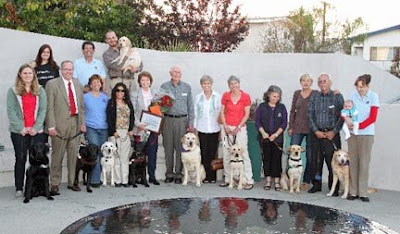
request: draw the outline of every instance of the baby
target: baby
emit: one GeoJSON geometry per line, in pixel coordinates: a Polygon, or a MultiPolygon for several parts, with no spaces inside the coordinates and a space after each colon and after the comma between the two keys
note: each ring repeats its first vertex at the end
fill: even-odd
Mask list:
{"type": "MultiPolygon", "coordinates": [[[[347,117],[351,118],[353,126],[353,133],[354,135],[358,135],[359,124],[358,120],[358,116],[359,112],[356,109],[352,100],[346,100],[344,103],[344,107],[341,112],[341,116],[344,118],[347,117]]],[[[350,131],[347,124],[345,123],[344,122],[342,129],[345,135],[345,139],[347,140],[351,135],[350,136],[350,131]]]]}

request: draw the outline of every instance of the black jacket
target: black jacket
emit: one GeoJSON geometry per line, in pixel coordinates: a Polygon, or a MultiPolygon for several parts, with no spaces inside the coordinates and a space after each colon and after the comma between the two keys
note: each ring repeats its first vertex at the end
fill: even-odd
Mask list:
{"type": "MultiPolygon", "coordinates": [[[[117,108],[116,110],[117,105],[115,101],[115,100],[110,99],[107,105],[106,111],[108,127],[108,134],[109,136],[113,136],[116,131],[116,116],[117,108]]],[[[129,128],[128,131],[132,131],[134,126],[135,117],[134,116],[134,110],[132,104],[129,102],[125,103],[127,104],[130,110],[129,128]]]]}

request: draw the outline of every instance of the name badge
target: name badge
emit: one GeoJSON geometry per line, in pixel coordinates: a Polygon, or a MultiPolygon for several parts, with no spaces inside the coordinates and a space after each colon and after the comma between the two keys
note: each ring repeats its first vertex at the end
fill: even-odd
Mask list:
{"type": "Polygon", "coordinates": [[[336,106],[332,105],[327,108],[332,109],[336,106]]]}
{"type": "Polygon", "coordinates": [[[182,93],[182,96],[187,96],[189,94],[185,93],[182,93]]]}

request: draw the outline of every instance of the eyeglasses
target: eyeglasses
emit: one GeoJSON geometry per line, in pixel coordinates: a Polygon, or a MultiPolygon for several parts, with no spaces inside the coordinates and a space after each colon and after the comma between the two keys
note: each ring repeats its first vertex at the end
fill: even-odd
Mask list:
{"type": "Polygon", "coordinates": [[[117,89],[116,92],[125,92],[125,90],[123,89],[117,89]]]}

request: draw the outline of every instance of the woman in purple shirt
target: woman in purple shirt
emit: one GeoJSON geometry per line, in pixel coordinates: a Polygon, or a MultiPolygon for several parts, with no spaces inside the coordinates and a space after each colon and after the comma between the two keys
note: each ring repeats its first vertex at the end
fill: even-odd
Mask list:
{"type": "Polygon", "coordinates": [[[272,178],[274,178],[275,191],[280,191],[280,178],[282,170],[281,158],[282,152],[279,148],[283,147],[283,133],[287,126],[287,111],[284,104],[280,103],[282,94],[281,90],[278,86],[272,85],[264,95],[264,102],[259,105],[256,111],[256,126],[259,131],[260,144],[261,144],[263,152],[263,162],[264,174],[266,178],[266,183],[264,187],[265,190],[270,190],[272,178]]]}

